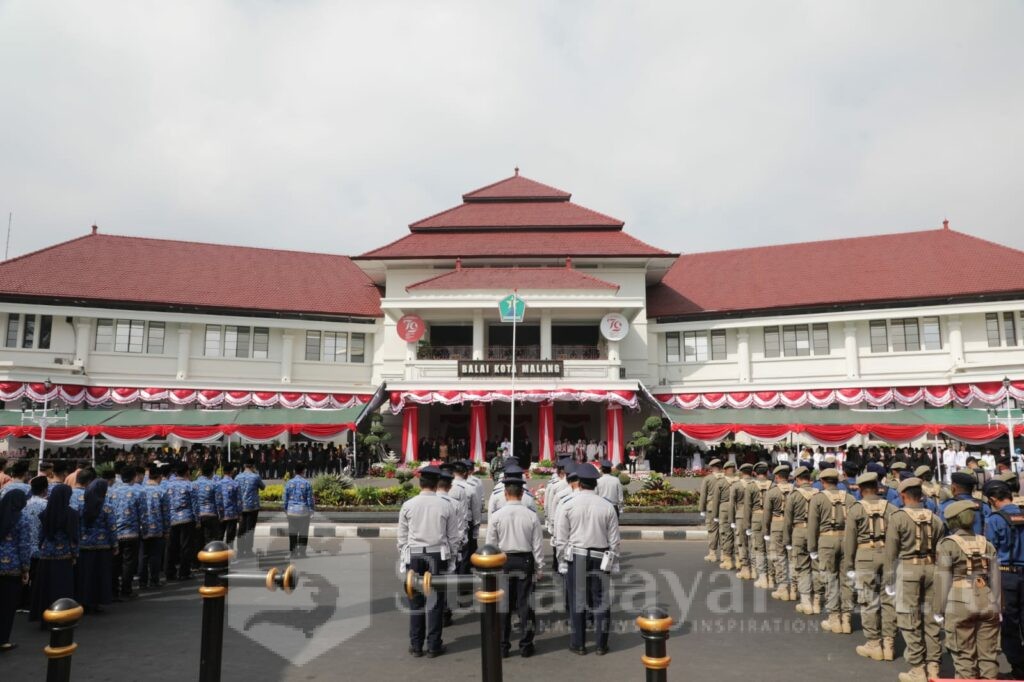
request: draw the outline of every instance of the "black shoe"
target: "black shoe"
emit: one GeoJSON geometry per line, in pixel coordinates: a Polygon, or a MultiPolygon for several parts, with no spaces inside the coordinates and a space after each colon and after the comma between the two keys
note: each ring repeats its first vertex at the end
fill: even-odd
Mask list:
{"type": "Polygon", "coordinates": [[[529,658],[534,654],[535,650],[534,645],[530,644],[520,648],[520,656],[523,658],[529,658]]]}
{"type": "Polygon", "coordinates": [[[444,627],[448,627],[452,626],[453,622],[453,615],[451,611],[446,611],[444,614],[443,623],[444,627]]]}
{"type": "Polygon", "coordinates": [[[511,653],[510,649],[504,649],[504,647],[501,651],[501,656],[506,659],[511,657],[511,653]]]}
{"type": "Polygon", "coordinates": [[[19,644],[8,642],[0,645],[0,653],[5,653],[13,650],[17,648],[19,644]]]}
{"type": "Polygon", "coordinates": [[[410,647],[408,651],[414,657],[419,658],[423,656],[423,650],[414,647],[410,647]]]}
{"type": "Polygon", "coordinates": [[[602,656],[608,653],[608,648],[606,647],[598,647],[595,652],[597,656],[602,656]]]}
{"type": "Polygon", "coordinates": [[[435,658],[440,656],[447,652],[447,648],[444,644],[441,647],[435,650],[431,650],[427,652],[427,658],[435,658]]]}
{"type": "Polygon", "coordinates": [[[569,652],[582,656],[588,654],[585,647],[578,648],[569,647],[569,652]]]}

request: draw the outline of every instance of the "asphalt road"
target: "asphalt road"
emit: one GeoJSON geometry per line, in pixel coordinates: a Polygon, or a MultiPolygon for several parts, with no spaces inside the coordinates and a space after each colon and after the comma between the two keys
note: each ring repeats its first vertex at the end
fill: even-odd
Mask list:
{"type": "MultiPolygon", "coordinates": [[[[655,601],[665,605],[677,623],[669,641],[670,680],[827,679],[832,680],[892,679],[908,667],[903,661],[880,663],[857,657],[853,648],[864,640],[860,632],[840,636],[820,631],[818,619],[797,615],[791,603],[775,602],[747,583],[703,562],[703,542],[626,542],[622,573],[615,581],[612,618],[615,627],[609,655],[580,657],[567,653],[568,635],[557,612],[561,599],[548,577],[539,591],[540,628],[536,655],[531,659],[511,658],[504,662],[506,679],[564,680],[568,664],[573,678],[643,680],[641,639],[632,623],[642,605],[655,601]]],[[[428,676],[446,680],[479,680],[479,617],[472,612],[457,613],[455,625],[444,632],[449,654],[434,660],[408,656],[407,624],[395,575],[397,555],[392,539],[314,539],[309,558],[295,562],[305,577],[291,596],[254,587],[235,587],[230,591],[224,645],[224,680],[396,680],[428,676]]],[[[111,605],[105,614],[85,617],[77,631],[78,650],[73,659],[72,680],[185,680],[198,678],[202,604],[194,581],[147,593],[136,602],[111,605]]],[[[47,636],[18,616],[13,637],[21,648],[0,657],[0,677],[5,680],[41,679],[47,663],[42,651],[47,636]]],[[[239,562],[233,570],[255,572],[257,567],[239,562]]],[[[267,540],[263,548],[280,549],[282,540],[267,540]]],[[[942,670],[953,676],[948,657],[942,670]]]]}

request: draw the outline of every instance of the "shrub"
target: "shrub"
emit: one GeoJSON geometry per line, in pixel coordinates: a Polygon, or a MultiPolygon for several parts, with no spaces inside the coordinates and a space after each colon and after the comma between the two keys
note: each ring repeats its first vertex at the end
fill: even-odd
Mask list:
{"type": "Polygon", "coordinates": [[[395,478],[402,484],[411,481],[415,474],[413,470],[406,467],[399,467],[395,473],[395,478]]]}
{"type": "Polygon", "coordinates": [[[658,507],[691,505],[696,504],[698,496],[696,492],[671,489],[653,490],[646,489],[625,495],[625,507],[658,507]]]}
{"type": "Polygon", "coordinates": [[[623,472],[618,475],[619,480],[622,485],[628,485],[632,479],[628,473],[623,472]]]}
{"type": "Polygon", "coordinates": [[[279,502],[283,500],[284,488],[284,484],[274,484],[272,485],[267,485],[265,489],[261,490],[259,494],[261,502],[279,502]]]}
{"type": "Polygon", "coordinates": [[[352,488],[354,483],[350,477],[343,475],[329,475],[325,474],[314,478],[313,485],[314,496],[317,504],[325,506],[341,506],[342,502],[342,492],[352,488]]]}
{"type": "Polygon", "coordinates": [[[650,476],[643,482],[642,491],[667,491],[672,490],[672,486],[664,477],[659,474],[652,472],[650,476]]]}

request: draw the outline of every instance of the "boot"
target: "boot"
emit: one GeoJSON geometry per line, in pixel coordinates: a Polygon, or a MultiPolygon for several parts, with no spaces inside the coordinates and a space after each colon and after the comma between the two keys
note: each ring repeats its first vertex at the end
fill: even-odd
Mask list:
{"type": "Polygon", "coordinates": [[[906,672],[898,674],[898,682],[927,682],[925,666],[921,665],[922,666],[917,666],[906,672]]]}
{"type": "Polygon", "coordinates": [[[811,615],[813,610],[813,604],[809,595],[800,595],[800,601],[795,607],[797,612],[807,615],[811,615]]]}
{"type": "Polygon", "coordinates": [[[799,595],[798,590],[795,584],[791,584],[789,588],[789,601],[796,601],[799,599],[799,595]]]}
{"type": "Polygon", "coordinates": [[[731,556],[725,556],[721,564],[720,563],[720,568],[724,570],[734,570],[735,566],[733,560],[731,556]]]}
{"type": "Polygon", "coordinates": [[[789,589],[785,586],[781,586],[769,595],[774,599],[782,601],[788,601],[789,595],[789,589]]]}
{"type": "Polygon", "coordinates": [[[894,638],[882,638],[882,660],[887,661],[894,661],[894,638]]]}
{"type": "Polygon", "coordinates": [[[812,601],[813,609],[813,614],[817,615],[822,613],[822,598],[818,595],[816,593],[813,597],[813,603],[812,601]]]}
{"type": "Polygon", "coordinates": [[[826,620],[821,621],[821,628],[825,631],[837,634],[841,633],[842,628],[839,614],[830,614],[826,620]]]}
{"type": "Polygon", "coordinates": [[[883,652],[881,640],[868,640],[865,644],[856,647],[856,653],[860,656],[872,659],[872,660],[879,661],[883,661],[883,652]]]}
{"type": "Polygon", "coordinates": [[[711,563],[717,563],[718,559],[714,551],[709,551],[709,553],[704,557],[704,561],[711,563]]]}
{"type": "Polygon", "coordinates": [[[940,664],[937,662],[927,662],[926,665],[926,675],[929,680],[934,679],[940,679],[940,664]]]}
{"type": "Polygon", "coordinates": [[[847,612],[841,614],[841,625],[843,634],[852,634],[852,614],[847,612]]]}
{"type": "Polygon", "coordinates": [[[750,570],[749,568],[744,566],[737,574],[737,578],[741,580],[747,580],[751,579],[750,570]]]}
{"type": "Polygon", "coordinates": [[[766,577],[762,575],[762,576],[758,577],[754,583],[754,587],[763,589],[768,587],[768,581],[766,577]]]}

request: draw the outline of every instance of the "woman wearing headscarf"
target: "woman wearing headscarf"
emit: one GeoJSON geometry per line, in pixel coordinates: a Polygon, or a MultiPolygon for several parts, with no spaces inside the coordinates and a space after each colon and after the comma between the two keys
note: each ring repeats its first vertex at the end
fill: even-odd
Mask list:
{"type": "Polygon", "coordinates": [[[12,650],[17,646],[9,641],[15,614],[20,598],[22,586],[28,581],[31,556],[31,533],[27,520],[22,513],[26,503],[26,495],[21,489],[8,491],[0,500],[0,653],[12,650]]]}
{"type": "Polygon", "coordinates": [[[32,595],[30,609],[30,620],[39,621],[41,628],[45,630],[45,624],[41,620],[42,613],[55,601],[61,598],[74,596],[74,565],[79,553],[80,532],[78,512],[69,506],[73,490],[65,484],[56,484],[52,488],[48,497],[46,509],[40,514],[39,550],[36,567],[37,575],[32,587],[32,595]]]}
{"type": "Polygon", "coordinates": [[[106,500],[108,485],[106,480],[98,479],[92,481],[85,490],[81,522],[81,539],[79,556],[76,568],[76,599],[83,607],[86,613],[103,613],[101,605],[112,602],[112,587],[113,555],[118,545],[115,514],[112,507],[106,500]]]}

